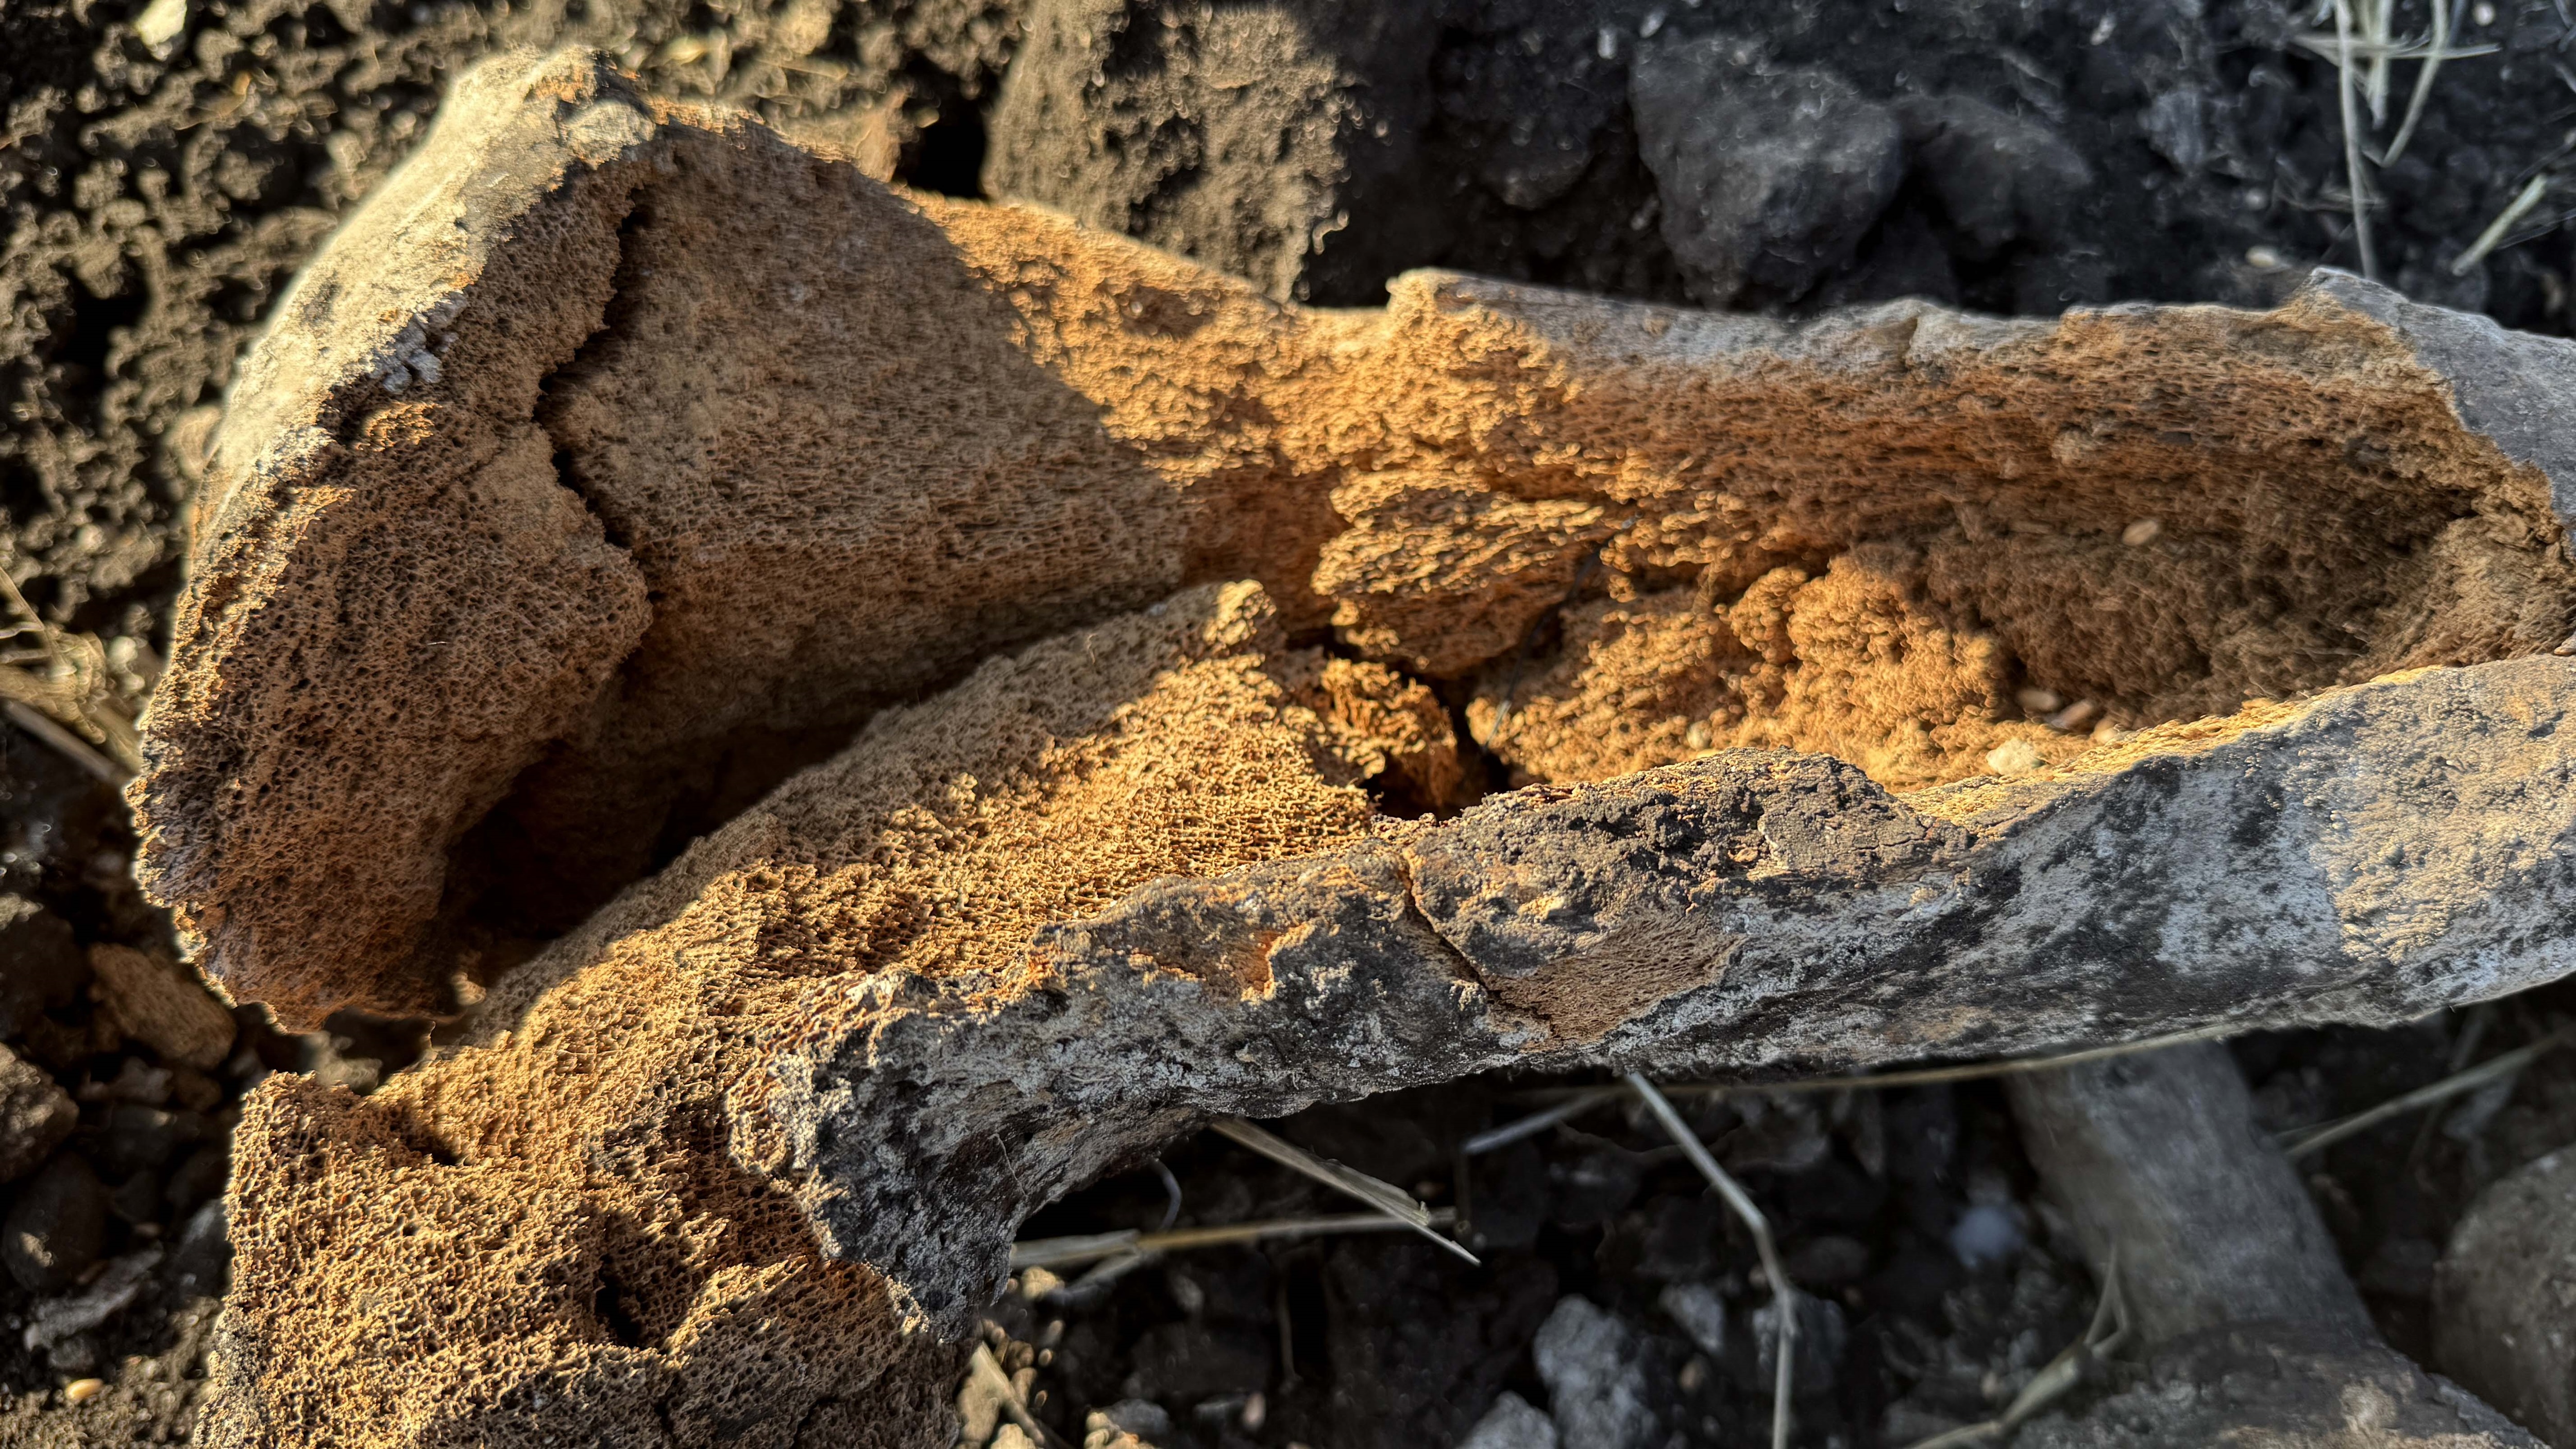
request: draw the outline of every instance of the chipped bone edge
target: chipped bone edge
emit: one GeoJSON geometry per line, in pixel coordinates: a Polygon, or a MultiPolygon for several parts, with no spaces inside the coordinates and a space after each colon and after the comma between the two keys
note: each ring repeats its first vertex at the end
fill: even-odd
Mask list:
{"type": "Polygon", "coordinates": [[[1524,792],[1403,838],[1204,880],[1161,881],[1043,939],[1044,988],[991,994],[986,983],[890,983],[777,1063],[772,1112],[793,1144],[785,1172],[831,1251],[887,1273],[907,1311],[953,1333],[998,1289],[1012,1227],[1039,1205],[1217,1113],[1264,1117],[1505,1067],[1750,1073],[1860,1068],[1936,1055],[2013,1053],[2239,1021],[2249,1029],[2331,1021],[2392,1024],[2440,1006],[2493,996],[2576,970],[2576,945],[2536,927],[2576,907],[2576,792],[2531,790],[2532,781],[2576,779],[2576,739],[2564,730],[2576,662],[2534,657],[2349,686],[2220,740],[2191,739],[1963,824],[1940,821],[1828,757],[1737,752],[1596,785],[1524,792]],[[1565,1030],[1565,996],[1513,996],[1513,986],[1635,933],[1701,943],[1696,970],[1661,978],[1624,1018],[1565,1030]],[[1197,986],[1208,966],[1261,936],[1273,937],[1268,988],[1220,1001],[1197,986]],[[1209,943],[1189,960],[1157,960],[1128,948],[1129,924],[1181,913],[1206,923],[1209,943]],[[1565,898],[1515,951],[1478,938],[1473,909],[1548,895],[1565,898]],[[1602,868],[1640,837],[1701,841],[1638,873],[1602,868]],[[2409,844],[2392,864],[2385,832],[2348,829],[2361,815],[2400,828],[2409,844]],[[1442,856],[1443,844],[1484,831],[1512,846],[1442,856]],[[2379,775],[2355,762],[2435,759],[2442,769],[2379,775]],[[1747,836],[1762,840],[1757,866],[1731,856],[1747,836]]]}

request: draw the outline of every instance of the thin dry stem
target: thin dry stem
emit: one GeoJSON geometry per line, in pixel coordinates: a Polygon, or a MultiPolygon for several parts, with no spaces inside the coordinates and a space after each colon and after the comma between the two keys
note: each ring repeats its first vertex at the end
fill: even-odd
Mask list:
{"type": "Polygon", "coordinates": [[[2115,1352],[2128,1335],[2129,1324],[2118,1271],[2118,1249],[2115,1243],[2106,1264],[2103,1290],[2094,1316],[2086,1331],[2034,1375],[1997,1418],[1949,1430],[1913,1444],[1910,1449],[1954,1449],[2003,1437],[2080,1383],[2087,1366],[2115,1352]]]}
{"type": "MultiPolygon", "coordinates": [[[[2392,61],[2435,59],[2449,61],[2476,58],[2499,53],[2502,47],[2492,44],[2438,48],[2426,42],[2392,41],[2382,48],[2357,35],[2351,45],[2357,59],[2367,60],[2380,56],[2392,61]]],[[[2291,37],[2289,42],[2332,63],[2342,53],[2335,35],[2319,32],[2302,32],[2291,37]]]]}
{"type": "Polygon", "coordinates": [[[1546,1131],[1622,1093],[1621,1088],[1602,1088],[1583,1091],[1552,1107],[1469,1137],[1459,1146],[1462,1154],[1472,1156],[1492,1151],[1546,1131]]]}
{"type": "Polygon", "coordinates": [[[2377,259],[2367,220],[2368,184],[2363,154],[2353,64],[2353,17],[2349,0],[2332,0],[2337,30],[2337,84],[2354,233],[2362,274],[2372,281],[2378,280],[2377,259]]]}
{"type": "Polygon", "coordinates": [[[1797,1291],[1785,1272],[1765,1215],[1706,1148],[1662,1092],[1641,1073],[1630,1072],[1624,1079],[1684,1154],[1718,1192],[1751,1232],[1771,1289],[1779,1324],[1772,1449],[1786,1449],[1792,1422],[1793,1369],[1797,1334],[1797,1291]]]}
{"type": "MultiPolygon", "coordinates": [[[[1015,1272],[1034,1267],[1051,1269],[1078,1266],[1131,1254],[1145,1255],[1266,1240],[1414,1229],[1414,1224],[1375,1212],[1264,1220],[1144,1233],[1132,1231],[1025,1241],[1013,1244],[1009,1267],[1015,1272]]],[[[1454,1214],[1444,1209],[1430,1213],[1430,1225],[1439,1226],[1454,1221],[1454,1214]]]]}
{"type": "Polygon", "coordinates": [[[2389,1119],[2473,1090],[2523,1069],[2539,1057],[2576,1037],[2576,1024],[2570,1024],[2524,1046],[2369,1109],[2337,1121],[2285,1134],[2282,1149],[2293,1160],[2313,1153],[2389,1119]]]}
{"type": "Polygon", "coordinates": [[[27,733],[64,755],[85,771],[112,787],[122,787],[131,776],[129,772],[39,710],[17,699],[0,700],[0,711],[27,733]]]}
{"type": "Polygon", "coordinates": [[[2534,176],[2467,249],[2451,262],[2448,269],[2453,276],[2463,275],[2498,247],[2516,224],[2536,206],[2545,194],[2552,178],[2546,171],[2534,176]]]}
{"type": "Polygon", "coordinates": [[[2380,163],[2384,167],[2393,166],[2401,156],[2420,122],[2448,43],[2451,0],[2429,0],[2432,16],[2432,39],[2429,53],[2425,55],[2399,131],[2389,144],[2380,163]]]}
{"type": "Polygon", "coordinates": [[[1211,1127],[1234,1142],[1367,1204],[1385,1216],[1400,1222],[1473,1265],[1480,1261],[1462,1245],[1433,1230],[1430,1210],[1402,1189],[1302,1149],[1244,1119],[1231,1117],[1216,1120],[1211,1127]]]}
{"type": "Polygon", "coordinates": [[[2389,58],[2387,53],[2391,45],[2389,31],[2393,0],[2360,0],[2363,36],[2371,43],[2368,78],[2365,90],[2374,128],[2385,123],[2389,88],[2389,58]]]}
{"type": "Polygon", "coordinates": [[[58,670],[69,667],[60,652],[54,627],[43,619],[25,597],[5,565],[0,565],[0,592],[4,592],[14,608],[37,632],[48,657],[58,670]]]}
{"type": "MultiPolygon", "coordinates": [[[[2495,1004],[2491,1001],[2478,1003],[2466,1013],[2446,1066],[2446,1075],[2459,1073],[2469,1067],[2495,1016],[2495,1004]]],[[[2432,1138],[2440,1123],[2440,1114],[2427,1113],[2410,1147],[2408,1165],[2410,1173],[2420,1164],[2430,1147],[2432,1138]]]]}
{"type": "MultiPolygon", "coordinates": [[[[1747,1093],[1783,1093],[1874,1089],[1939,1084],[2045,1070],[2238,1034],[2242,1026],[2224,1022],[2124,1043],[2038,1057],[2012,1058],[1860,1076],[1824,1077],[1760,1083],[1682,1083],[1662,1088],[1668,1096],[1726,1096],[1747,1093]]],[[[1526,1095],[1532,1100],[1562,1099],[1546,1110],[1467,1139],[1466,1151],[1485,1151],[1546,1129],[1625,1093],[1618,1085],[1541,1089],[1526,1095]]]]}

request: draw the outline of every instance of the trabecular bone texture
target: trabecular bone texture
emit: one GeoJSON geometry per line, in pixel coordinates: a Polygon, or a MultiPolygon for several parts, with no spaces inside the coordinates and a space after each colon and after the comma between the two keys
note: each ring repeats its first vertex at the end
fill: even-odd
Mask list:
{"type": "Polygon", "coordinates": [[[504,1443],[898,1442],[936,1420],[941,1353],[899,1323],[970,1324],[1025,1213],[1217,1112],[1264,1115],[1504,1066],[1783,1072],[2121,1038],[2213,1022],[2391,1021],[2565,973],[2576,825],[2565,519],[2576,513],[2576,352],[2327,273],[2275,313],[2141,307],[2005,322],[1902,303],[1795,324],[1589,300],[1446,274],[1399,277],[1383,311],[1310,312],[1060,216],[897,194],[748,120],[647,102],[594,57],[496,61],[463,84],[432,139],[301,280],[229,402],[169,675],[146,723],[143,871],[220,982],[300,1025],[337,1008],[475,1012],[456,1045],[366,1100],[280,1080],[254,1096],[235,1149],[236,1268],[209,1442],[504,1443]]]}

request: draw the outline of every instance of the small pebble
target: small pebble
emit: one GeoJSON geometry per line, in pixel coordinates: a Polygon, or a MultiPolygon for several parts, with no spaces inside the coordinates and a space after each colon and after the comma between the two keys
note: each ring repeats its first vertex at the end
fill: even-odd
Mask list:
{"type": "Polygon", "coordinates": [[[0,1182],[9,1182],[37,1169],[76,1130],[79,1108],[42,1067],[22,1060],[5,1045],[0,1045],[0,1182]]]}
{"type": "Polygon", "coordinates": [[[1726,1346],[1726,1304],[1714,1287],[1706,1283],[1669,1284],[1659,1295],[1658,1306],[1681,1327],[1694,1345],[1713,1358],[1723,1358],[1726,1346]]]}
{"type": "MultiPolygon", "coordinates": [[[[1793,1377],[1809,1393],[1823,1392],[1833,1381],[1848,1341],[1848,1321],[1839,1303],[1804,1293],[1795,1296],[1797,1327],[1793,1377]]],[[[1776,1371],[1781,1313],[1776,1301],[1756,1307],[1747,1318],[1757,1351],[1757,1382],[1769,1383],[1776,1371]]]]}
{"type": "Polygon", "coordinates": [[[2035,746],[2026,739],[2012,739],[1996,747],[1987,754],[1985,762],[1989,770],[1998,775],[2016,775],[2030,772],[2041,767],[2044,761],[2035,746]]]}
{"type": "Polygon", "coordinates": [[[66,1385],[63,1391],[66,1402],[75,1405],[83,1403],[101,1393],[105,1386],[102,1379],[91,1377],[76,1380],[66,1385]]]}
{"type": "Polygon", "coordinates": [[[58,1154],[18,1192],[4,1222],[0,1222],[0,1262],[19,1285],[31,1293],[55,1295],[75,1285],[102,1259],[109,1208],[106,1191],[85,1159],[69,1153],[58,1154]]]}
{"type": "Polygon", "coordinates": [[[2140,547],[2150,543],[2160,536],[2162,529],[2160,519],[2144,518],[2132,522],[2122,531],[2121,538],[2123,544],[2132,547],[2140,547]]]}
{"type": "Polygon", "coordinates": [[[1563,1297],[1537,1332],[1531,1355],[1547,1391],[1558,1440],[1570,1449],[1649,1449],[1661,1442],[1637,1332],[1622,1319],[1579,1296],[1563,1297]]]}
{"type": "Polygon", "coordinates": [[[1972,1269],[2008,1260],[2020,1251],[2024,1243],[2024,1234],[2018,1217],[2008,1205],[1980,1203],[1967,1207],[1948,1234],[1949,1247],[1961,1263],[1972,1269]]]}
{"type": "Polygon", "coordinates": [[[2257,246],[2249,249],[2245,254],[2245,259],[2248,264],[2259,269],[2269,270],[2278,268],[2283,265],[2282,260],[2278,253],[2271,248],[2262,246],[2257,246]]]}
{"type": "Polygon", "coordinates": [[[1460,1449],[1557,1449],[1561,1441],[1557,1428],[1547,1415],[1511,1391],[1505,1389],[1460,1444],[1460,1449]]]}
{"type": "Polygon", "coordinates": [[[2042,716],[2058,711],[2064,703],[2062,697],[2052,690],[2034,686],[2026,686],[2017,691],[2016,697],[2026,714],[2042,716]]]}

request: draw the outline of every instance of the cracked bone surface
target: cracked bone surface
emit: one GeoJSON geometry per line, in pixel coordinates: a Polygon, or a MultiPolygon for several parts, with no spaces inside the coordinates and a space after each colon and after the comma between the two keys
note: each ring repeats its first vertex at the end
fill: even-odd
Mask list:
{"type": "Polygon", "coordinates": [[[971,1323],[1023,1214],[1218,1112],[1261,1116],[1504,1066],[1782,1072],[2108,1040],[2215,1022],[2390,1021],[2562,974],[2576,957],[2554,923],[2576,900],[2566,517],[2576,513],[2576,351],[2327,274],[2274,313],[2142,307],[2006,322],[1899,303],[1792,325],[1410,273],[1380,311],[1314,312],[1046,212],[898,195],[747,120],[651,102],[579,54],[497,61],[461,84],[430,140],[302,277],[229,398],[167,676],[146,723],[142,871],[218,981],[300,1025],[341,1006],[433,1012],[490,992],[456,1044],[367,1100],[279,1079],[252,1097],[235,1150],[236,1266],[207,1422],[209,1443],[358,1442],[906,1442],[938,1421],[942,1352],[898,1322],[971,1323]],[[1397,818],[1464,798],[1445,694],[1516,786],[1445,820],[1397,818]]]}

